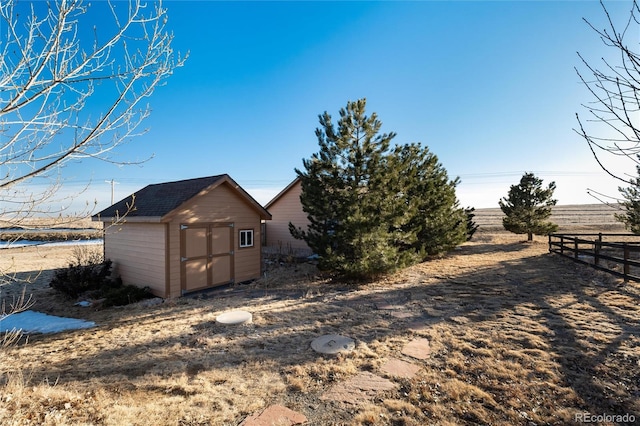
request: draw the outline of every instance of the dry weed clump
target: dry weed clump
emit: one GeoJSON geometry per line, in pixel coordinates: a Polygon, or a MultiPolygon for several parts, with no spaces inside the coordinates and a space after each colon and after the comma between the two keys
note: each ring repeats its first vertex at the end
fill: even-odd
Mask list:
{"type": "Polygon", "coordinates": [[[66,424],[72,422],[78,424],[94,424],[103,422],[102,412],[106,407],[100,407],[99,400],[95,400],[93,392],[82,393],[59,386],[55,383],[51,384],[46,382],[35,385],[29,384],[29,378],[24,376],[22,371],[18,369],[14,372],[6,373],[4,379],[4,387],[0,407],[0,417],[5,425],[32,424],[50,425],[59,424],[66,424]]]}
{"type": "Polygon", "coordinates": [[[388,411],[385,407],[383,407],[373,404],[365,404],[360,410],[353,418],[352,423],[355,425],[371,426],[381,424],[385,424],[387,419],[385,418],[388,411]]]}

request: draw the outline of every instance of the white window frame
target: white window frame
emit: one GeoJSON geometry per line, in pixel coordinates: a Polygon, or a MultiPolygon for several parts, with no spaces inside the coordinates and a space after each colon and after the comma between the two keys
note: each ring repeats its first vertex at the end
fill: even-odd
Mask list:
{"type": "Polygon", "coordinates": [[[254,246],[254,230],[252,229],[241,229],[243,230],[239,230],[239,247],[242,248],[249,248],[254,246]],[[248,236],[250,240],[250,244],[247,243],[247,238],[248,236]]]}

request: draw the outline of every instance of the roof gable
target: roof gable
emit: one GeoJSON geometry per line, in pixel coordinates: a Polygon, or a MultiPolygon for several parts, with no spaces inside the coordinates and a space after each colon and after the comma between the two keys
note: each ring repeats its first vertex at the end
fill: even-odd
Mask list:
{"type": "Polygon", "coordinates": [[[270,214],[245,191],[227,175],[220,175],[149,185],[107,208],[93,216],[93,220],[108,220],[112,218],[125,216],[129,219],[141,218],[160,220],[167,215],[176,210],[187,201],[199,195],[203,195],[221,184],[226,182],[253,208],[258,211],[262,219],[271,219],[270,214]]]}
{"type": "Polygon", "coordinates": [[[290,183],[271,200],[265,205],[265,208],[268,209],[272,206],[288,193],[296,184],[300,182],[300,179],[301,178],[297,177],[290,183]]]}

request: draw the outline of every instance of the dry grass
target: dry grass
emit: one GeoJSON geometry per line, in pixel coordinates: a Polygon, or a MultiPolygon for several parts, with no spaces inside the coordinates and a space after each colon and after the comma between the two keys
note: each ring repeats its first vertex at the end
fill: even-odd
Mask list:
{"type": "Polygon", "coordinates": [[[6,217],[0,217],[0,228],[9,228],[20,227],[26,229],[58,228],[83,229],[94,228],[98,229],[102,228],[102,223],[94,221],[89,217],[28,217],[24,218],[6,217]]]}
{"type": "MultiPolygon", "coordinates": [[[[319,276],[312,265],[302,264],[275,269],[264,280],[149,307],[134,306],[90,312],[52,294],[40,278],[28,288],[36,295],[36,310],[97,321],[99,328],[48,335],[32,335],[29,340],[0,353],[3,389],[0,393],[0,423],[9,425],[124,424],[211,425],[238,424],[244,417],[275,402],[306,414],[310,424],[412,425],[501,424],[572,424],[576,413],[609,414],[640,413],[640,285],[621,281],[550,254],[543,239],[528,245],[517,235],[479,231],[474,241],[444,257],[411,267],[376,283],[357,287],[333,283],[319,276]],[[389,378],[399,385],[395,390],[378,393],[369,403],[354,406],[322,400],[320,396],[332,386],[365,371],[384,376],[379,367],[388,359],[402,357],[401,348],[416,337],[427,337],[431,343],[432,356],[425,361],[411,360],[423,367],[413,379],[389,378]],[[313,338],[328,333],[344,334],[356,339],[356,351],[336,357],[319,356],[308,347],[313,338]],[[246,309],[254,314],[254,324],[232,328],[215,323],[215,316],[231,309],[246,309]],[[400,307],[408,318],[396,318],[390,310],[376,309],[381,300],[400,307]]],[[[4,288],[6,296],[18,289],[4,288]]],[[[54,254],[40,251],[49,258],[54,254]]]]}
{"type": "Polygon", "coordinates": [[[36,241],[50,241],[83,240],[102,238],[102,232],[103,226],[101,222],[95,222],[88,218],[65,217],[43,218],[34,218],[16,219],[0,217],[0,241],[12,242],[23,239],[28,239],[36,241]]]}

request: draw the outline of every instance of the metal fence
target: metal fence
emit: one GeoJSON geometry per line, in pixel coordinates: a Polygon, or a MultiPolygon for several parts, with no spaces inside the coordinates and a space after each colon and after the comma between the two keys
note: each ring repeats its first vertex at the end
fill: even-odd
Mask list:
{"type": "Polygon", "coordinates": [[[549,234],[549,251],[560,255],[575,261],[612,274],[621,277],[626,281],[632,280],[640,282],[640,237],[633,234],[607,234],[603,233],[591,234],[549,234]]]}

